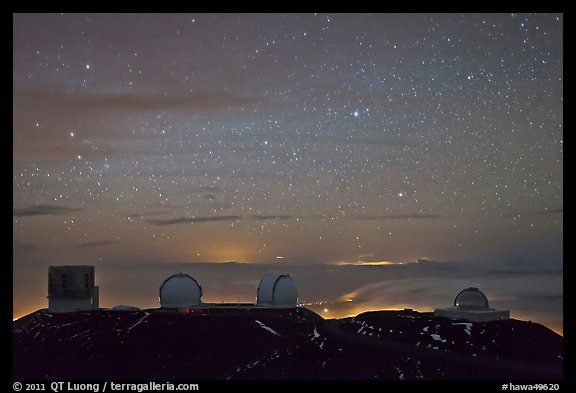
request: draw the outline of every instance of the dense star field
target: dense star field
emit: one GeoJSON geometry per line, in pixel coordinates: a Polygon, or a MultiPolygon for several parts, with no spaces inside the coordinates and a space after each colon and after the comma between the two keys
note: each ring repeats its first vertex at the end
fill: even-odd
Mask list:
{"type": "Polygon", "coordinates": [[[140,307],[157,305],[157,288],[165,277],[181,270],[201,280],[208,300],[251,301],[262,272],[276,268],[295,277],[301,301],[354,304],[354,310],[341,309],[336,315],[354,315],[363,310],[407,305],[426,310],[448,305],[459,290],[477,284],[497,306],[510,308],[513,316],[531,318],[562,332],[563,198],[563,15],[559,14],[13,14],[13,246],[14,318],[45,306],[47,265],[94,264],[104,306],[130,302],[140,307]]]}

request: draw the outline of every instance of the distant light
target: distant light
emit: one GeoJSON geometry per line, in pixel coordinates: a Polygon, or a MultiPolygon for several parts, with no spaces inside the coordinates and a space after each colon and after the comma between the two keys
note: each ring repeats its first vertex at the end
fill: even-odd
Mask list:
{"type": "Polygon", "coordinates": [[[70,137],[74,137],[75,136],[74,132],[70,132],[70,137]]]}
{"type": "Polygon", "coordinates": [[[90,64],[86,64],[85,68],[86,66],[86,69],[90,69],[90,64]]]}
{"type": "Polygon", "coordinates": [[[357,110],[353,112],[353,116],[357,118],[358,116],[359,118],[359,113],[357,110]]]}
{"type": "Polygon", "coordinates": [[[285,258],[282,256],[276,256],[277,261],[278,260],[281,260],[285,258]]]}
{"type": "Polygon", "coordinates": [[[329,310],[326,308],[324,308],[323,312],[324,311],[326,314],[329,310]]]}
{"type": "Polygon", "coordinates": [[[402,192],[401,192],[397,194],[399,195],[397,196],[401,197],[405,194],[402,192]]]}

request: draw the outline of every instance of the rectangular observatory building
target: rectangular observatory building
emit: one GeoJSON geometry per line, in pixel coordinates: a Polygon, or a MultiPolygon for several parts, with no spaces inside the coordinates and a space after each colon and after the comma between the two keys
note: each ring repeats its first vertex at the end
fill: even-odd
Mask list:
{"type": "Polygon", "coordinates": [[[64,266],[49,266],[48,277],[48,300],[50,312],[61,313],[88,310],[99,309],[99,287],[95,285],[95,267],[90,265],[66,265],[64,266]]]}

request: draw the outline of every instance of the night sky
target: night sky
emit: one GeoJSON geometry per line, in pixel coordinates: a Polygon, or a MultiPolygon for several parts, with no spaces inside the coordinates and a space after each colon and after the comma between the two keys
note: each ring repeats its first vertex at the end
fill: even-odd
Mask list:
{"type": "Polygon", "coordinates": [[[103,307],[129,303],[141,307],[157,307],[157,288],[168,275],[182,271],[196,277],[204,288],[204,301],[252,301],[260,278],[267,271],[287,272],[295,278],[301,301],[316,302],[313,309],[334,317],[370,309],[410,306],[424,310],[449,305],[460,289],[477,284],[497,306],[511,308],[512,317],[532,319],[562,331],[563,201],[563,15],[552,14],[14,14],[13,21],[13,214],[14,318],[46,306],[47,265],[95,264],[103,307]]]}

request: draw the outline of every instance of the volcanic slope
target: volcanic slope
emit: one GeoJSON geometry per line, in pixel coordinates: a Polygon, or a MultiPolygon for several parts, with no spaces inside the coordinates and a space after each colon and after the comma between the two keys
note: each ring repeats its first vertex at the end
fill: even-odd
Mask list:
{"type": "Polygon", "coordinates": [[[150,310],[100,310],[59,314],[40,310],[13,322],[13,378],[18,379],[142,379],[151,380],[306,379],[561,379],[563,374],[563,337],[539,324],[515,320],[476,323],[435,317],[431,314],[411,311],[375,311],[340,320],[325,320],[306,308],[278,310],[246,308],[214,310],[197,314],[182,314],[150,310]]]}

